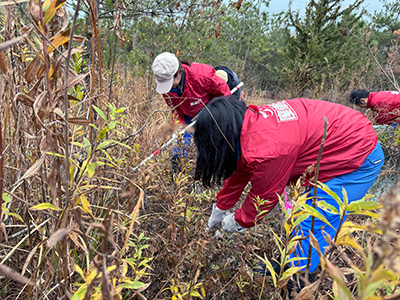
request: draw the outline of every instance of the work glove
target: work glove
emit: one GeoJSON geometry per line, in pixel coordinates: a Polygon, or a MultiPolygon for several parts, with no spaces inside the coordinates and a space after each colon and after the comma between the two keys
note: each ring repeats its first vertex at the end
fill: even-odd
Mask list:
{"type": "Polygon", "coordinates": [[[228,210],[222,210],[217,207],[215,203],[214,202],[211,215],[208,221],[208,229],[210,229],[216,226],[219,227],[220,227],[221,223],[224,218],[229,212],[228,210]]]}
{"type": "Polygon", "coordinates": [[[243,232],[248,228],[245,228],[238,224],[234,219],[235,215],[234,213],[230,213],[232,214],[227,214],[222,221],[222,230],[226,232],[243,232]]]}

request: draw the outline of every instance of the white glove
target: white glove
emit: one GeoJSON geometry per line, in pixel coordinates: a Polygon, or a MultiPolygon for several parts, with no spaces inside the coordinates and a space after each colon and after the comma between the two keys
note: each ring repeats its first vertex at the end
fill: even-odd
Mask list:
{"type": "Polygon", "coordinates": [[[215,203],[213,204],[212,213],[208,221],[208,229],[210,229],[216,226],[219,228],[223,219],[229,212],[228,210],[222,210],[217,207],[215,203]]]}
{"type": "Polygon", "coordinates": [[[248,228],[245,228],[240,225],[235,221],[234,216],[235,218],[235,213],[230,213],[232,214],[227,214],[222,221],[222,230],[226,232],[243,232],[248,228]]]}

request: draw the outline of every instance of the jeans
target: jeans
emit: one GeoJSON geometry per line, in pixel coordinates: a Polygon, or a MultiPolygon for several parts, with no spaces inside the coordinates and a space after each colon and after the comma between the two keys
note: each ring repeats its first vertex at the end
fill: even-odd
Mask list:
{"type": "MultiPolygon", "coordinates": [[[[362,165],[356,170],[350,173],[340,175],[330,180],[325,182],[328,187],[343,200],[342,187],[346,190],[349,203],[362,199],[377,177],[384,162],[384,155],[379,141],[375,148],[367,157],[362,165]]],[[[329,246],[325,240],[323,231],[329,234],[332,240],[340,226],[340,216],[337,214],[330,213],[317,207],[317,209],[328,221],[333,226],[331,227],[315,217],[314,230],[314,236],[318,241],[320,249],[324,255],[324,247],[329,246]]],[[[295,251],[290,256],[290,258],[298,257],[307,258],[293,263],[297,266],[306,266],[307,262],[309,247],[309,236],[306,239],[299,242],[295,251]]],[[[308,236],[311,228],[311,216],[301,222],[301,228],[296,234],[299,236],[308,236]]],[[[337,202],[325,192],[318,188],[317,193],[318,200],[326,201],[327,203],[332,205],[339,210],[337,202]]],[[[316,250],[312,247],[311,258],[310,272],[315,271],[321,261],[316,250]]],[[[312,206],[312,198],[306,202],[312,206]]],[[[347,218],[347,214],[343,221],[347,218]]]]}

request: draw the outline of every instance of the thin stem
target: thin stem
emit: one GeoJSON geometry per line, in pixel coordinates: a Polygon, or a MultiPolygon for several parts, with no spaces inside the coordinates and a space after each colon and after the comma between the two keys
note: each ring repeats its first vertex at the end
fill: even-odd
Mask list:
{"type": "MultiPolygon", "coordinates": [[[[327,119],[325,115],[324,117],[324,131],[320,147],[315,170],[314,183],[313,195],[312,204],[314,209],[316,208],[317,196],[317,186],[319,171],[320,163],[323,150],[323,147],[326,139],[327,133],[328,120],[327,119]]],[[[308,259],[306,269],[305,279],[308,281],[309,272],[311,261],[311,254],[312,250],[311,243],[309,244],[308,255],[308,259]]],[[[310,233],[314,234],[315,216],[312,216],[310,233]]]]}

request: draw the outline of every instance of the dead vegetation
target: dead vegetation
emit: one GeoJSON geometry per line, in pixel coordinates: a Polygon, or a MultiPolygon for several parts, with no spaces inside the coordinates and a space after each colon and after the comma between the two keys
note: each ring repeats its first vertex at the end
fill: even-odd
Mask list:
{"type": "MultiPolygon", "coordinates": [[[[74,35],[74,23],[69,24],[70,17],[61,2],[52,1],[44,12],[35,1],[29,1],[29,10],[12,2],[2,6],[0,40],[1,172],[0,284],[0,299],[276,299],[288,280],[282,277],[273,279],[252,273],[252,267],[265,257],[270,261],[289,249],[278,250],[277,244],[290,242],[290,235],[282,210],[278,208],[253,229],[242,235],[224,233],[218,240],[204,230],[217,189],[204,190],[192,179],[195,156],[195,147],[173,177],[170,169],[171,148],[162,152],[133,174],[132,169],[167,140],[175,129],[170,124],[168,108],[160,97],[153,99],[146,79],[129,76],[122,81],[117,71],[114,77],[105,76],[97,55],[90,64],[82,56],[84,38],[74,35]]],[[[324,276],[317,285],[309,286],[297,299],[309,299],[313,293],[318,299],[352,299],[399,298],[399,256],[400,240],[398,234],[400,211],[400,197],[394,192],[380,199],[383,206],[362,207],[352,219],[358,226],[347,223],[325,261],[324,276]],[[375,214],[375,209],[381,209],[381,215],[375,214]]],[[[263,96],[253,95],[259,102],[263,96]]]]}

